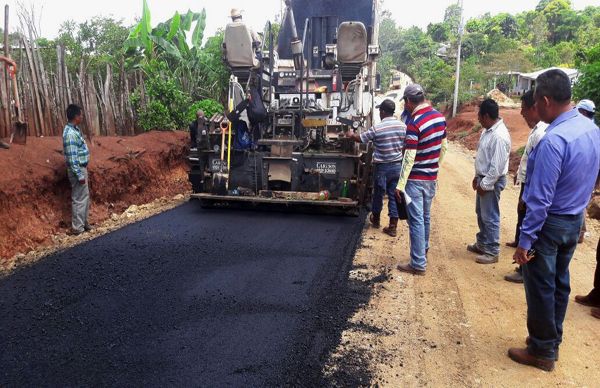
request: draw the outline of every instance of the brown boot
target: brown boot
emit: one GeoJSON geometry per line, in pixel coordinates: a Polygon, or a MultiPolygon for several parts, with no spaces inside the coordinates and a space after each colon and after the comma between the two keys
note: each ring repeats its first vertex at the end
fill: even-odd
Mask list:
{"type": "Polygon", "coordinates": [[[392,237],[396,237],[397,235],[397,230],[398,218],[390,218],[390,221],[389,226],[384,228],[383,231],[383,232],[392,237]]]}
{"type": "Polygon", "coordinates": [[[575,298],[575,302],[585,306],[592,307],[597,308],[595,307],[600,307],[600,301],[594,300],[589,294],[587,295],[576,295],[575,298]]]}
{"type": "Polygon", "coordinates": [[[591,315],[595,318],[600,319],[600,308],[593,308],[591,311],[591,315]]]}
{"type": "MultiPolygon", "coordinates": [[[[555,348],[555,361],[559,361],[559,347],[555,348]]],[[[530,336],[527,336],[525,342],[527,346],[529,346],[531,341],[530,336]]]]}
{"type": "Polygon", "coordinates": [[[535,367],[541,369],[545,371],[550,371],[554,370],[555,364],[555,360],[542,359],[530,354],[527,349],[517,348],[510,348],[508,351],[508,356],[514,361],[518,363],[535,367]]]}
{"type": "Polygon", "coordinates": [[[369,220],[371,224],[374,228],[380,228],[380,214],[372,213],[371,213],[369,217],[369,220]]]}

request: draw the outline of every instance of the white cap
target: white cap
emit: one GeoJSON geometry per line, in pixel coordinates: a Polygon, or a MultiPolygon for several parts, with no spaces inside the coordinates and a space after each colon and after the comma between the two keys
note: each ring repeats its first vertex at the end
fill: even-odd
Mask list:
{"type": "Polygon", "coordinates": [[[582,109],[591,113],[595,113],[595,109],[596,109],[595,105],[593,101],[588,99],[583,99],[585,100],[581,100],[576,106],[577,109],[582,109]]]}
{"type": "Polygon", "coordinates": [[[231,18],[234,18],[241,17],[241,11],[239,9],[233,8],[232,10],[231,8],[230,14],[231,18]]]}

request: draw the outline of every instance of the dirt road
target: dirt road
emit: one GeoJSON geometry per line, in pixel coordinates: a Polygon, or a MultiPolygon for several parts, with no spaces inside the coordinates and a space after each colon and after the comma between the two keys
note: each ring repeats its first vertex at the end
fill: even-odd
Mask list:
{"type": "MultiPolygon", "coordinates": [[[[325,373],[334,379],[343,377],[355,368],[368,369],[367,375],[373,384],[392,387],[411,386],[597,386],[600,381],[600,322],[589,315],[589,309],[571,302],[566,319],[564,340],[556,370],[550,373],[516,364],[505,355],[509,347],[523,345],[527,334],[525,322],[526,305],[523,286],[505,282],[502,277],[513,270],[512,249],[502,249],[500,263],[484,267],[474,262],[475,255],[466,252],[466,245],[474,241],[477,228],[474,206],[474,194],[470,187],[473,168],[473,153],[453,144],[442,169],[438,194],[433,205],[432,238],[427,277],[414,277],[391,270],[397,263],[408,259],[408,233],[406,225],[397,239],[388,238],[376,229],[365,229],[363,245],[357,252],[351,277],[354,283],[371,285],[374,295],[351,319],[337,349],[330,358],[325,373]]],[[[596,244],[598,240],[598,222],[591,222],[591,237],[577,249],[571,265],[572,295],[587,293],[592,284],[596,244]]],[[[512,238],[516,221],[517,188],[511,186],[502,194],[501,207],[502,227],[501,241],[506,242],[512,238]]]]}

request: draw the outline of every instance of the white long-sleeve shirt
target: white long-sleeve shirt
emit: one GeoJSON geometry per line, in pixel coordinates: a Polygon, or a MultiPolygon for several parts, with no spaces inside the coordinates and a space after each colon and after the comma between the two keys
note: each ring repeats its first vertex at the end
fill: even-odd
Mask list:
{"type": "Polygon", "coordinates": [[[540,121],[530,132],[526,146],[520,162],[520,164],[517,173],[517,182],[521,184],[525,183],[527,167],[527,163],[530,153],[534,149],[545,134],[548,124],[540,121]]]}
{"type": "Polygon", "coordinates": [[[511,152],[511,141],[509,132],[503,121],[504,120],[500,120],[490,128],[483,130],[480,138],[475,161],[475,172],[477,176],[483,177],[480,181],[480,187],[486,191],[492,191],[496,183],[500,177],[504,176],[508,173],[510,150],[511,152]]]}

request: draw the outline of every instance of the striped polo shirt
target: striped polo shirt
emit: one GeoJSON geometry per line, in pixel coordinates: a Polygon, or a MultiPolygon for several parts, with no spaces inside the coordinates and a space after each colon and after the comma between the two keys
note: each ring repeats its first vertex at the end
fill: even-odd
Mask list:
{"type": "Polygon", "coordinates": [[[430,106],[426,106],[421,108],[419,106],[408,121],[408,126],[406,138],[406,150],[416,150],[415,162],[408,180],[418,180],[433,181],[437,179],[442,140],[446,138],[446,121],[444,116],[430,106]]]}
{"type": "Polygon", "coordinates": [[[366,143],[372,141],[374,146],[373,159],[373,163],[390,163],[402,161],[403,155],[404,142],[406,135],[406,125],[402,122],[393,117],[387,117],[370,129],[360,134],[361,142],[366,143]]]}

